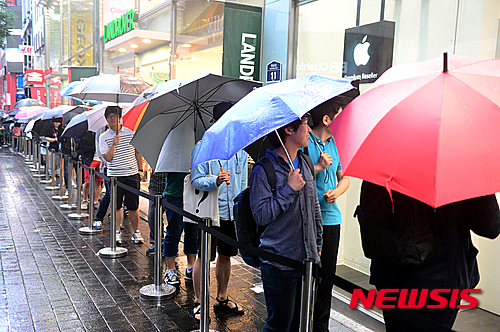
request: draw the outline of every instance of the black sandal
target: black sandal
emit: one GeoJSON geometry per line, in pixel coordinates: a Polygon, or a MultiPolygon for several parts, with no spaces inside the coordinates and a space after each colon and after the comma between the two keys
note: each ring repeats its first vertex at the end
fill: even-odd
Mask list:
{"type": "Polygon", "coordinates": [[[192,317],[197,321],[199,322],[201,317],[201,312],[200,314],[201,308],[201,307],[200,303],[196,302],[193,303],[193,308],[191,312],[192,317]],[[200,315],[200,318],[197,318],[196,315],[200,315]]]}
{"type": "Polygon", "coordinates": [[[244,314],[244,310],[239,310],[239,307],[237,303],[233,301],[229,300],[228,296],[225,300],[221,300],[216,297],[216,299],[217,303],[213,305],[214,311],[217,311],[229,313],[235,315],[242,315],[244,314]],[[228,304],[230,301],[234,303],[235,307],[233,308],[229,307],[228,304]]]}
{"type": "MultiPolygon", "coordinates": [[[[199,324],[201,317],[201,304],[197,302],[194,302],[193,304],[193,308],[191,312],[191,315],[199,324]],[[200,318],[195,317],[198,315],[200,316],[200,318]]],[[[208,317],[208,322],[211,323],[211,319],[212,318],[208,317]]]]}

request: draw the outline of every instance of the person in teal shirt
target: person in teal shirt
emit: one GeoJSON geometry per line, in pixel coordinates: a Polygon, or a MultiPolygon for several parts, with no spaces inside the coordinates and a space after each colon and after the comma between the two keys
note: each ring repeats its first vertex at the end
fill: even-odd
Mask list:
{"type": "MultiPolygon", "coordinates": [[[[343,176],[343,174],[335,141],[328,126],[342,110],[341,104],[338,98],[334,98],[315,107],[310,113],[313,123],[313,128],[310,134],[307,152],[315,165],[316,179],[316,185],[323,223],[323,246],[321,254],[321,267],[331,273],[335,274],[340,237],[341,214],[336,202],[338,198],[348,189],[350,183],[348,177],[343,176]]],[[[331,303],[331,294],[333,286],[333,282],[323,279],[318,286],[313,318],[313,332],[320,332],[328,331],[331,303]]]]}

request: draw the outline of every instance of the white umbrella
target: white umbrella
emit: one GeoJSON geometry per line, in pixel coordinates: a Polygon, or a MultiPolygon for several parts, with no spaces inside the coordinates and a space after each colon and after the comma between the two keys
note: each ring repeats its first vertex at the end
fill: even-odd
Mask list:
{"type": "Polygon", "coordinates": [[[70,92],[68,96],[90,101],[94,100],[106,102],[123,103],[128,103],[132,102],[145,90],[152,86],[140,78],[125,75],[115,74],[102,74],[88,78],[75,86],[70,92]]]}

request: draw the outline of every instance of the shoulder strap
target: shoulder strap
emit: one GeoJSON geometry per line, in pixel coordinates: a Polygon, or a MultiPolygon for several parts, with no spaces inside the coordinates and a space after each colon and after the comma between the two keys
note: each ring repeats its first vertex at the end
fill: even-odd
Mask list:
{"type": "Polygon", "coordinates": [[[305,147],[304,147],[302,151],[303,153],[303,154],[308,156],[309,155],[308,150],[308,146],[307,146],[305,147]]]}
{"type": "Polygon", "coordinates": [[[276,190],[276,184],[277,180],[275,171],[274,167],[271,161],[266,157],[262,157],[257,163],[257,164],[262,166],[267,176],[268,181],[271,187],[271,190],[274,194],[276,190]]]}
{"type": "Polygon", "coordinates": [[[310,157],[305,153],[300,150],[299,151],[298,153],[302,155],[304,158],[310,169],[313,176],[314,178],[315,176],[314,165],[310,157]]]}

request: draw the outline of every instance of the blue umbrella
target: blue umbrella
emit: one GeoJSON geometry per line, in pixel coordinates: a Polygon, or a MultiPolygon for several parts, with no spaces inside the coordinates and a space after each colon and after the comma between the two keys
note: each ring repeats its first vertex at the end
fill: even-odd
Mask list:
{"type": "Polygon", "coordinates": [[[66,97],[71,91],[74,87],[80,83],[82,82],[80,81],[76,81],[69,83],[64,87],[61,89],[60,89],[59,93],[61,96],[62,97],[66,97]]]}
{"type": "Polygon", "coordinates": [[[205,133],[200,143],[200,147],[193,159],[192,167],[211,160],[228,160],[239,151],[262,137],[279,128],[301,118],[305,114],[318,105],[330,99],[346,92],[354,88],[351,79],[314,75],[272,84],[255,89],[239,101],[232,107],[209,129],[205,133]]]}
{"type": "Polygon", "coordinates": [[[65,97],[69,98],[82,102],[95,104],[99,104],[103,103],[101,101],[87,100],[82,100],[78,98],[70,96],[67,95],[72,92],[72,90],[79,84],[83,82],[81,81],[74,81],[68,84],[59,91],[59,95],[60,93],[61,97],[65,97]]]}

